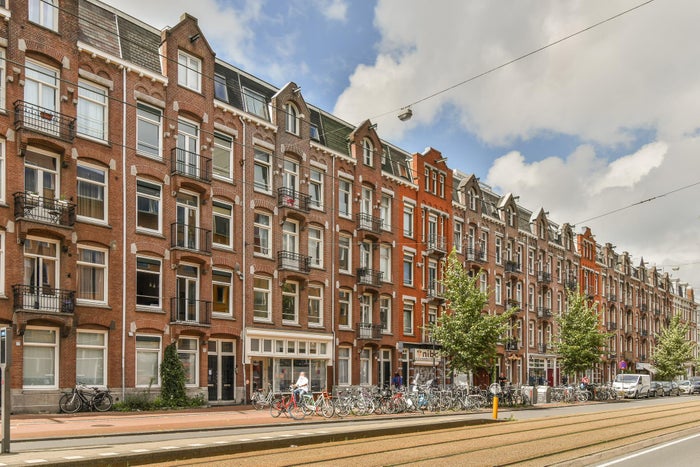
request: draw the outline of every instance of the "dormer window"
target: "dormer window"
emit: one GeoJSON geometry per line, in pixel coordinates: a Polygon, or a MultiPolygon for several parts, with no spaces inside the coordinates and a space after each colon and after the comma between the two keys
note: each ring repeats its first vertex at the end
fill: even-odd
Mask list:
{"type": "Polygon", "coordinates": [[[228,103],[228,94],[226,84],[226,77],[219,74],[215,74],[214,84],[215,94],[215,98],[228,103]]]}
{"type": "Polygon", "coordinates": [[[178,83],[179,85],[190,89],[196,92],[201,92],[201,60],[183,51],[178,51],[178,83]]]}
{"type": "Polygon", "coordinates": [[[30,21],[53,31],[58,31],[58,0],[29,0],[28,8],[29,6],[29,21],[30,21]]]}
{"type": "Polygon", "coordinates": [[[368,166],[373,166],[373,162],[374,148],[372,143],[369,138],[364,138],[362,141],[363,163],[368,166]]]}
{"type": "Polygon", "coordinates": [[[296,107],[293,103],[289,102],[284,107],[286,118],[286,128],[287,132],[297,135],[299,135],[299,113],[296,107]]]}
{"type": "Polygon", "coordinates": [[[261,118],[269,121],[267,109],[266,100],[264,96],[256,92],[246,88],[243,88],[243,97],[245,105],[246,111],[257,116],[261,118]]]}
{"type": "Polygon", "coordinates": [[[468,197],[469,207],[472,211],[476,211],[476,206],[477,194],[475,190],[474,189],[470,189],[468,193],[468,197]]]}

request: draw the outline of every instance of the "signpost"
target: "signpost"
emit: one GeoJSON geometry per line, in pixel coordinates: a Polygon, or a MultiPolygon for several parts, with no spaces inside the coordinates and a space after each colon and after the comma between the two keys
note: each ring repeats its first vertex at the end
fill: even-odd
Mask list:
{"type": "Polygon", "coordinates": [[[0,328],[0,378],[1,376],[0,390],[1,404],[0,402],[2,433],[2,439],[0,445],[0,453],[10,453],[10,415],[11,411],[10,378],[9,376],[11,363],[12,345],[12,327],[0,328]]]}

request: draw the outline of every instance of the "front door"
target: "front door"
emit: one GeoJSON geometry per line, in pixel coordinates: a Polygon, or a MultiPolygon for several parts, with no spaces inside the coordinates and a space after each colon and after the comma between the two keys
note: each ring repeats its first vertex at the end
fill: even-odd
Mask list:
{"type": "Polygon", "coordinates": [[[198,250],[198,245],[197,230],[198,224],[198,207],[199,201],[196,195],[185,193],[178,193],[177,199],[176,216],[177,225],[176,228],[176,246],[183,247],[192,250],[198,250]]]}
{"type": "Polygon", "coordinates": [[[177,279],[176,283],[177,291],[177,321],[198,322],[199,313],[198,312],[199,307],[198,294],[198,270],[197,266],[182,264],[177,268],[177,279]]]}
{"type": "Polygon", "coordinates": [[[211,339],[208,344],[208,397],[210,401],[235,401],[235,355],[234,351],[235,345],[235,341],[211,339]]]}

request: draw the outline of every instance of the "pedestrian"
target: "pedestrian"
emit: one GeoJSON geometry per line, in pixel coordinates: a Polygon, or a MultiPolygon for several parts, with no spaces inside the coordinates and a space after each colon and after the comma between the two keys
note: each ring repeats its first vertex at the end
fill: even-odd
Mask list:
{"type": "Polygon", "coordinates": [[[308,380],[305,375],[305,372],[300,372],[297,380],[294,386],[293,395],[296,402],[299,402],[300,396],[308,391],[308,380]]]}
{"type": "Polygon", "coordinates": [[[588,376],[584,375],[581,380],[581,381],[580,385],[581,389],[587,389],[588,386],[590,382],[588,376]]]}
{"type": "Polygon", "coordinates": [[[397,391],[400,390],[403,385],[403,379],[401,374],[398,370],[393,377],[392,380],[392,384],[397,391]]]}
{"type": "Polygon", "coordinates": [[[507,380],[504,374],[502,372],[498,378],[498,382],[502,390],[504,389],[507,382],[507,380]]]}

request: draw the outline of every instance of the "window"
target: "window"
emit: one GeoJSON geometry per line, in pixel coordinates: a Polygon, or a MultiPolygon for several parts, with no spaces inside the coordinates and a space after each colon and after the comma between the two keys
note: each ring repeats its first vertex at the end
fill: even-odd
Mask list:
{"type": "Polygon", "coordinates": [[[263,119],[269,121],[267,106],[266,100],[264,96],[256,92],[246,88],[243,88],[243,98],[245,105],[246,111],[263,119]]]}
{"type": "Polygon", "coordinates": [[[77,125],[77,133],[86,136],[98,139],[104,141],[108,139],[108,131],[107,122],[108,100],[107,89],[82,80],[78,83],[77,125]]]}
{"type": "Polygon", "coordinates": [[[496,276],[498,277],[495,277],[495,288],[494,292],[495,298],[495,303],[499,305],[502,304],[502,282],[501,277],[496,276]]]}
{"type": "Polygon", "coordinates": [[[414,307],[414,302],[410,301],[405,301],[403,305],[403,331],[405,335],[413,335],[414,331],[413,319],[414,307]]]}
{"type": "Polygon", "coordinates": [[[372,381],[372,368],[371,349],[367,348],[363,348],[360,353],[360,385],[370,385],[372,381]]]}
{"type": "Polygon", "coordinates": [[[28,60],[27,59],[25,69],[24,99],[27,105],[24,111],[24,120],[27,125],[45,133],[58,134],[61,127],[53,119],[58,107],[59,85],[59,72],[42,64],[28,60]]]}
{"type": "Polygon", "coordinates": [[[259,321],[271,321],[271,302],[270,298],[271,294],[271,281],[268,277],[254,276],[253,287],[254,295],[253,299],[254,311],[254,320],[259,321]]]}
{"type": "Polygon", "coordinates": [[[299,115],[298,111],[296,107],[292,102],[286,103],[284,108],[285,112],[286,124],[286,131],[295,135],[299,135],[299,115]]]}
{"type": "Polygon", "coordinates": [[[312,168],[310,171],[309,186],[310,206],[312,209],[316,209],[323,210],[323,181],[324,173],[318,170],[312,168]]]}
{"type": "Polygon", "coordinates": [[[271,154],[263,151],[256,148],[254,158],[254,188],[259,191],[270,192],[271,188],[270,170],[271,166],[271,154]]]}
{"type": "Polygon", "coordinates": [[[495,242],[495,258],[496,264],[501,264],[502,262],[502,240],[500,237],[496,237],[495,242]]]}
{"type": "Polygon", "coordinates": [[[213,244],[228,248],[232,248],[233,207],[230,204],[219,201],[214,201],[212,205],[213,219],[213,244]]]}
{"type": "Polygon", "coordinates": [[[404,205],[403,222],[403,228],[404,236],[411,238],[413,237],[414,229],[414,205],[404,205]]]}
{"type": "Polygon", "coordinates": [[[317,126],[313,124],[310,124],[310,138],[315,141],[320,141],[320,134],[319,130],[317,126]]]}
{"type": "Polygon", "coordinates": [[[391,264],[392,249],[391,245],[386,244],[382,244],[380,247],[380,272],[382,272],[382,280],[385,282],[392,282],[392,277],[391,270],[392,262],[391,264]]]}
{"type": "Polygon", "coordinates": [[[322,313],[323,307],[323,290],[321,286],[313,285],[308,287],[308,324],[311,326],[323,326],[323,317],[322,313]]]}
{"type": "Polygon", "coordinates": [[[380,207],[380,217],[382,222],[381,226],[383,230],[391,231],[391,224],[392,226],[391,217],[391,213],[392,197],[387,194],[382,194],[381,198],[380,207]]]}
{"type": "Polygon", "coordinates": [[[215,74],[214,82],[215,98],[228,103],[228,95],[226,83],[226,77],[219,74],[215,74]]]}
{"type": "Polygon", "coordinates": [[[214,143],[212,151],[212,155],[213,175],[218,178],[224,179],[230,181],[233,179],[232,163],[233,157],[233,140],[230,136],[219,133],[214,133],[214,143]]]}
{"type": "Polygon", "coordinates": [[[90,166],[83,163],[78,163],[77,168],[77,214],[79,218],[89,219],[107,222],[107,210],[105,193],[107,192],[107,178],[105,170],[94,166],[90,166]]]}
{"type": "Polygon", "coordinates": [[[287,324],[298,324],[298,305],[299,301],[298,292],[298,283],[289,281],[283,284],[282,289],[282,320],[287,324]]]}
{"type": "Polygon", "coordinates": [[[486,272],[481,271],[483,272],[480,274],[480,291],[483,293],[488,293],[488,277],[486,273],[486,272]]]}
{"type": "Polygon", "coordinates": [[[271,216],[261,212],[255,212],[254,217],[254,254],[257,255],[269,257],[271,256],[271,216]]]}
{"type": "Polygon", "coordinates": [[[40,25],[51,30],[56,31],[58,30],[58,4],[57,6],[58,0],[29,0],[29,21],[40,25]]]}
{"type": "Polygon", "coordinates": [[[162,273],[160,260],[143,257],[137,257],[136,286],[136,303],[137,307],[161,308],[161,275],[162,273]]]}
{"type": "Polygon", "coordinates": [[[308,227],[308,250],[310,258],[310,267],[319,268],[323,268],[323,230],[315,227],[308,227]]]}
{"type": "Polygon", "coordinates": [[[76,337],[76,380],[91,386],[106,386],[107,376],[107,333],[99,331],[84,331],[78,330],[76,337]]]}
{"type": "Polygon", "coordinates": [[[136,335],[135,339],[136,361],[136,387],[160,386],[159,363],[161,360],[161,337],[153,335],[136,335]]]}
{"type": "Polygon", "coordinates": [[[478,196],[476,190],[472,189],[471,188],[468,192],[468,201],[469,209],[473,211],[477,211],[477,202],[478,196]]]}
{"type": "Polygon", "coordinates": [[[430,192],[430,169],[426,167],[424,170],[424,187],[426,192],[430,192]]]}
{"type": "Polygon", "coordinates": [[[0,139],[0,203],[5,202],[6,200],[6,166],[5,153],[6,155],[5,146],[5,140],[0,139]]]}
{"type": "Polygon", "coordinates": [[[391,298],[386,296],[380,297],[379,306],[380,323],[382,332],[387,333],[391,333],[391,298]]]}
{"type": "Polygon", "coordinates": [[[180,50],[178,53],[178,85],[186,87],[199,93],[201,89],[201,70],[202,64],[200,59],[180,50]]]}
{"type": "Polygon", "coordinates": [[[57,329],[52,328],[30,327],[28,325],[23,336],[23,388],[57,388],[59,378],[58,371],[59,367],[58,362],[59,351],[57,329]]]}
{"type": "Polygon", "coordinates": [[[407,286],[413,286],[413,274],[414,254],[404,253],[403,258],[403,284],[407,286]]]}
{"type": "Polygon", "coordinates": [[[0,231],[0,296],[5,297],[5,233],[2,231],[0,231]]]}
{"type": "Polygon", "coordinates": [[[0,110],[4,110],[6,102],[6,72],[7,68],[6,63],[6,53],[5,49],[0,48],[0,110]]]}
{"type": "Polygon", "coordinates": [[[161,149],[161,139],[162,112],[158,109],[139,103],[137,105],[137,153],[148,156],[160,159],[162,158],[161,149]]]}
{"type": "Polygon", "coordinates": [[[352,184],[349,180],[339,179],[339,215],[343,217],[352,217],[352,184]]]}
{"type": "Polygon", "coordinates": [[[530,285],[528,289],[528,308],[529,310],[533,310],[534,304],[534,286],[530,285]]]}
{"type": "Polygon", "coordinates": [[[352,310],[352,292],[348,290],[341,289],[339,292],[339,326],[343,328],[351,328],[352,310]]]}
{"type": "Polygon", "coordinates": [[[442,198],[446,197],[444,195],[445,176],[442,174],[440,174],[439,177],[439,196],[442,198]]]}
{"type": "Polygon", "coordinates": [[[79,246],[77,252],[78,252],[77,265],[77,289],[76,300],[101,303],[103,304],[107,303],[108,277],[109,277],[107,261],[108,255],[107,250],[93,247],[79,246]]]}
{"type": "Polygon", "coordinates": [[[337,359],[338,363],[338,385],[350,385],[351,365],[351,348],[347,347],[338,347],[337,359]]]}
{"type": "Polygon", "coordinates": [[[455,250],[459,253],[463,252],[463,223],[455,221],[453,229],[454,229],[454,235],[453,242],[455,250]]]}
{"type": "Polygon", "coordinates": [[[339,257],[339,272],[350,273],[351,271],[351,237],[341,234],[339,237],[338,247],[339,257]]]}
{"type": "Polygon", "coordinates": [[[232,295],[233,291],[232,280],[232,273],[227,271],[219,270],[212,270],[212,278],[213,312],[232,316],[233,312],[232,305],[232,295]]]}
{"type": "Polygon", "coordinates": [[[48,309],[53,311],[58,310],[61,305],[57,303],[58,299],[55,289],[59,288],[60,283],[59,279],[58,260],[59,251],[57,242],[28,237],[24,242],[24,285],[31,286],[30,293],[25,293],[23,298],[25,307],[48,309]]]}
{"type": "Polygon", "coordinates": [[[136,224],[137,230],[145,230],[155,232],[161,232],[161,227],[160,207],[161,201],[161,186],[153,183],[142,180],[137,180],[137,220],[136,224]]]}
{"type": "Polygon", "coordinates": [[[363,163],[368,166],[373,166],[373,162],[374,150],[372,142],[369,138],[362,139],[362,142],[363,163]]]}
{"type": "Polygon", "coordinates": [[[176,154],[177,172],[183,174],[196,178],[209,179],[208,167],[200,167],[199,146],[199,127],[196,123],[179,118],[178,122],[177,145],[176,154]]]}
{"type": "Polygon", "coordinates": [[[179,338],[177,342],[177,350],[178,356],[183,366],[185,373],[185,382],[186,386],[198,386],[199,365],[198,350],[199,340],[195,338],[179,338]]]}

